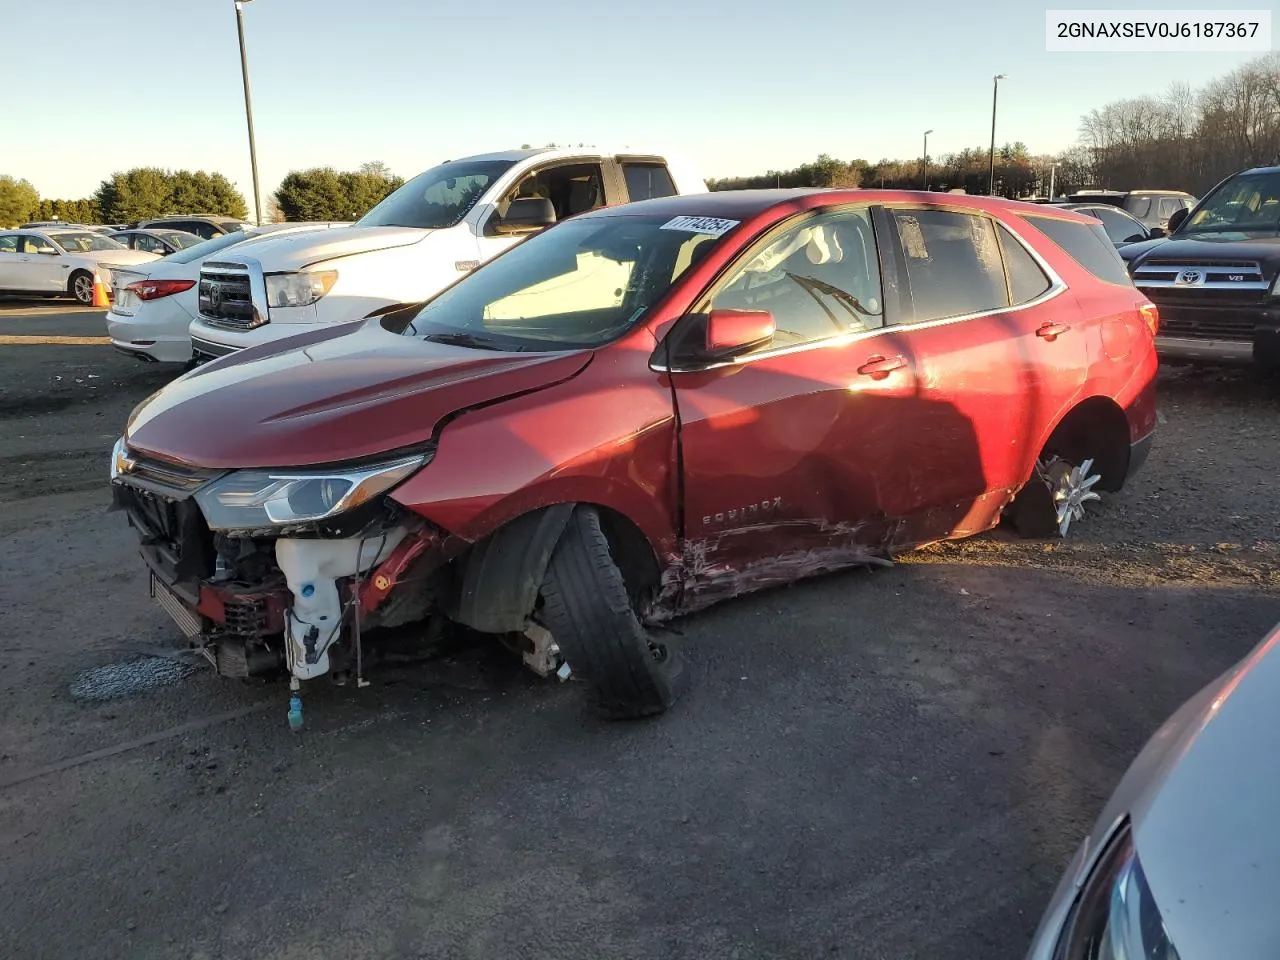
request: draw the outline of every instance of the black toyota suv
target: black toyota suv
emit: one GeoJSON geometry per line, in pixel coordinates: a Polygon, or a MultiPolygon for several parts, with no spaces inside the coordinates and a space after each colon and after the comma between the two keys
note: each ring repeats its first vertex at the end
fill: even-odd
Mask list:
{"type": "Polygon", "coordinates": [[[1159,308],[1160,322],[1157,348],[1164,357],[1193,360],[1251,362],[1271,373],[1280,373],[1280,166],[1244,170],[1221,182],[1189,212],[1174,213],[1167,238],[1121,247],[1136,286],[1159,308]]]}

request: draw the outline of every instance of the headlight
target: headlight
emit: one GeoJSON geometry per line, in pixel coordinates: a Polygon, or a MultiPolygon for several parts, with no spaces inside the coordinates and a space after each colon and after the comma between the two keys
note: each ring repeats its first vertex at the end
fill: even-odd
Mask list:
{"type": "Polygon", "coordinates": [[[316,302],[328,293],[338,278],[338,273],[335,269],[328,271],[314,271],[269,275],[265,277],[268,303],[269,307],[293,307],[306,306],[316,302]]]}
{"type": "Polygon", "coordinates": [[[234,472],[214,482],[195,495],[210,529],[215,530],[258,529],[323,520],[352,509],[394,486],[427,462],[428,456],[418,455],[360,469],[313,471],[281,470],[243,470],[234,472]]]}
{"type": "Polygon", "coordinates": [[[1271,291],[1271,296],[1280,296],[1280,272],[1278,272],[1272,286],[1271,291]]]}
{"type": "Polygon", "coordinates": [[[1178,954],[1167,934],[1161,916],[1148,885],[1126,824],[1118,833],[1096,864],[1068,921],[1066,928],[1054,954],[1055,960],[1179,960],[1178,954]]]}
{"type": "Polygon", "coordinates": [[[110,471],[110,479],[114,480],[121,474],[132,468],[132,461],[128,458],[126,445],[123,436],[116,441],[112,453],[110,471]]]}

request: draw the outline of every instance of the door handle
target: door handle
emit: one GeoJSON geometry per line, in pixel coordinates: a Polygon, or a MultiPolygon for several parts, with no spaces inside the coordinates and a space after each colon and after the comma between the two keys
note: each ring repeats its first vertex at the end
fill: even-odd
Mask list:
{"type": "Polygon", "coordinates": [[[1059,336],[1067,332],[1070,328],[1068,325],[1050,322],[1047,322],[1039,327],[1036,331],[1036,335],[1048,341],[1052,342],[1059,336]]]}
{"type": "Polygon", "coordinates": [[[879,356],[873,356],[856,369],[858,374],[868,376],[878,380],[886,378],[892,371],[906,367],[907,361],[901,356],[887,357],[879,356]]]}

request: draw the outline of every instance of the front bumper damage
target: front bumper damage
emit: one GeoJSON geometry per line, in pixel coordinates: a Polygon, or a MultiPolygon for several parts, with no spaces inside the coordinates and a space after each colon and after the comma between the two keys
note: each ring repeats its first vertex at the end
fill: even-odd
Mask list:
{"type": "Polygon", "coordinates": [[[348,673],[353,656],[359,665],[361,630],[398,625],[429,615],[432,605],[431,575],[445,563],[447,535],[379,501],[353,524],[307,536],[249,537],[224,536],[210,531],[191,495],[210,478],[140,475],[113,483],[114,508],[124,511],[140,536],[140,552],[150,571],[150,594],[223,677],[247,678],[289,674],[295,682],[348,673]],[[414,588],[397,597],[396,588],[411,577],[414,588]]]}

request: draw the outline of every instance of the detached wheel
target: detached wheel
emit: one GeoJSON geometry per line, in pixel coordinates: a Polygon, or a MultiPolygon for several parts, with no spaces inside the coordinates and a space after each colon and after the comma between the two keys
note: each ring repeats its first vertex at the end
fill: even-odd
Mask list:
{"type": "Polygon", "coordinates": [[[1029,538],[1066,537],[1073,524],[1085,516],[1087,503],[1100,501],[1100,495],[1093,489],[1103,478],[1094,469],[1094,460],[1090,458],[1077,463],[1055,455],[1037,462],[1033,476],[1015,498],[1009,509],[1009,518],[1019,535],[1029,538]]]}
{"type": "Polygon", "coordinates": [[[90,273],[83,271],[76,271],[69,278],[68,291],[80,305],[92,306],[94,297],[94,280],[90,273]]]}
{"type": "Polygon", "coordinates": [[[586,683],[590,701],[597,711],[609,719],[631,719],[659,714],[669,708],[676,698],[676,683],[682,671],[678,657],[670,648],[653,640],[641,624],[633,608],[625,580],[613,557],[596,510],[580,506],[574,511],[552,554],[541,590],[542,602],[539,618],[552,635],[573,672],[586,683]]]}

